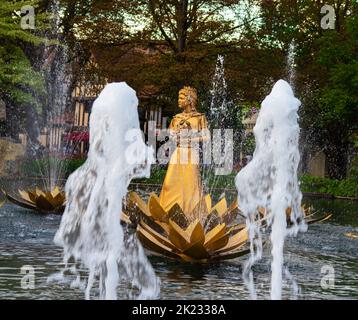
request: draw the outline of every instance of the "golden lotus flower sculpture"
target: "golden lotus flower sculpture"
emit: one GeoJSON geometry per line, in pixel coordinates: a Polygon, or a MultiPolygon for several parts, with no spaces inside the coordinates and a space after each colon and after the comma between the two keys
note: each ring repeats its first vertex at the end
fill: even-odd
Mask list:
{"type": "Polygon", "coordinates": [[[126,223],[137,225],[137,234],[142,243],[147,249],[166,256],[179,259],[190,262],[207,262],[210,260],[217,260],[233,258],[243,255],[249,252],[245,245],[248,239],[248,234],[244,223],[240,223],[234,222],[238,219],[239,211],[235,201],[228,208],[226,199],[222,198],[215,206],[212,206],[210,195],[206,195],[197,205],[191,213],[186,216],[178,204],[171,207],[169,211],[165,211],[160,204],[159,199],[155,193],[150,194],[148,203],[144,202],[136,192],[130,192],[127,199],[122,218],[126,223]]]}
{"type": "Polygon", "coordinates": [[[13,203],[17,205],[27,209],[31,209],[41,213],[56,213],[58,214],[63,213],[65,206],[65,194],[60,188],[56,186],[52,191],[43,191],[37,187],[33,190],[23,191],[25,190],[18,190],[20,197],[20,199],[15,198],[3,190],[3,192],[8,200],[13,203]]]}
{"type": "Polygon", "coordinates": [[[345,236],[353,239],[358,239],[358,234],[354,234],[351,232],[347,233],[345,233],[345,236]]]}
{"type": "MultiPolygon", "coordinates": [[[[307,207],[303,204],[301,208],[303,213],[304,219],[306,224],[310,224],[318,222],[322,222],[331,218],[332,214],[325,213],[321,214],[317,209],[317,211],[313,211],[311,207],[307,207]]],[[[266,209],[259,206],[258,211],[260,215],[263,226],[265,227],[267,218],[269,217],[266,215],[266,209]]],[[[291,220],[291,215],[292,209],[293,208],[289,207],[286,210],[286,218],[287,227],[289,228],[293,226],[293,222],[291,220]]],[[[300,219],[298,219],[297,223],[301,223],[300,219]]]]}
{"type": "MultiPolygon", "coordinates": [[[[177,203],[166,212],[161,205],[158,197],[155,193],[151,193],[147,204],[136,192],[129,192],[122,215],[122,221],[129,225],[135,226],[138,237],[144,246],[151,251],[171,258],[178,259],[188,262],[194,262],[205,263],[211,261],[235,258],[249,253],[248,242],[248,233],[245,223],[245,219],[238,207],[236,200],[229,207],[225,197],[213,206],[210,195],[206,195],[197,205],[191,213],[186,215],[177,203]]],[[[303,207],[306,223],[312,223],[328,219],[332,215],[323,215],[317,219],[316,212],[312,213],[312,209],[303,207]]],[[[264,208],[257,208],[261,218],[258,222],[265,227],[267,219],[264,208]]],[[[292,224],[290,220],[291,208],[286,209],[288,228],[292,224]]]]}

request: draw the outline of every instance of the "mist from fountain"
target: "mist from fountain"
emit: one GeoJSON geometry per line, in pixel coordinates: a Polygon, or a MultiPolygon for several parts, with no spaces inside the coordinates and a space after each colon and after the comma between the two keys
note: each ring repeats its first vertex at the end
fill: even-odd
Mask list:
{"type": "Polygon", "coordinates": [[[218,55],[215,68],[215,72],[212,81],[212,87],[210,91],[211,99],[208,114],[208,125],[211,132],[212,140],[211,146],[213,158],[208,171],[204,171],[203,178],[204,185],[209,185],[208,193],[212,194],[214,189],[218,186],[221,175],[226,175],[232,173],[234,156],[237,152],[235,147],[241,138],[242,131],[240,127],[241,120],[240,119],[241,115],[240,110],[237,109],[233,101],[229,97],[224,65],[225,61],[224,56],[218,55]]]}
{"type": "Polygon", "coordinates": [[[61,25],[62,23],[60,14],[61,10],[59,0],[53,0],[50,5],[51,18],[50,22],[52,27],[48,30],[44,36],[45,41],[43,45],[43,51],[38,63],[43,73],[46,84],[47,97],[46,98],[46,108],[43,113],[44,117],[40,124],[37,120],[32,126],[32,130],[36,130],[38,138],[34,141],[28,140],[28,146],[31,151],[29,160],[36,164],[44,189],[48,191],[52,190],[57,186],[64,185],[61,181],[65,176],[67,167],[64,158],[72,155],[77,147],[79,142],[70,143],[63,140],[66,131],[73,131],[66,122],[65,116],[67,109],[71,104],[71,97],[70,93],[72,85],[72,69],[70,61],[70,51],[61,31],[61,25]],[[39,140],[42,133],[45,136],[46,142],[39,140]]]}
{"type": "Polygon", "coordinates": [[[132,178],[139,177],[150,177],[150,167],[154,160],[151,149],[145,145],[139,126],[139,122],[137,110],[138,100],[134,90],[124,82],[108,84],[103,90],[94,103],[90,119],[90,147],[87,161],[70,176],[66,184],[66,191],[67,205],[58,230],[55,236],[55,243],[63,247],[65,265],[72,257],[90,271],[86,289],[86,299],[90,298],[91,288],[99,277],[99,299],[117,299],[117,287],[121,278],[129,279],[139,291],[139,298],[153,298],[158,296],[160,287],[159,282],[139,243],[133,234],[129,239],[124,240],[124,234],[120,221],[123,199],[127,193],[127,188],[132,178]]]}
{"type": "Polygon", "coordinates": [[[271,231],[270,240],[272,248],[271,279],[271,299],[281,299],[283,267],[284,260],[283,253],[284,242],[287,235],[296,235],[298,231],[306,231],[301,204],[302,195],[299,188],[297,170],[300,158],[298,146],[299,132],[298,117],[297,113],[301,102],[294,95],[291,87],[286,81],[280,80],[275,83],[270,94],[264,100],[254,130],[256,146],[253,158],[236,176],[235,182],[238,193],[238,200],[239,206],[245,216],[249,233],[251,254],[249,259],[244,263],[243,278],[253,300],[257,298],[253,277],[252,266],[262,257],[263,243],[263,224],[257,208],[262,207],[266,209],[265,219],[268,227],[271,231]],[[287,229],[286,214],[286,208],[291,208],[290,218],[293,224],[293,228],[287,229]]]}

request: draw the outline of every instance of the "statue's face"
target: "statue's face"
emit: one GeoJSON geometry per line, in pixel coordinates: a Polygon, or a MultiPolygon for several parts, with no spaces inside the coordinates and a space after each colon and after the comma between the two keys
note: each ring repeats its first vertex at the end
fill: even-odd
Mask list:
{"type": "Polygon", "coordinates": [[[186,91],[181,90],[179,93],[178,102],[178,106],[183,109],[187,109],[185,108],[190,107],[190,102],[186,93],[184,92],[186,91]]]}
{"type": "Polygon", "coordinates": [[[185,89],[180,90],[179,93],[178,103],[179,107],[187,111],[188,112],[192,111],[196,109],[196,105],[197,97],[194,93],[184,88],[185,89]]]}

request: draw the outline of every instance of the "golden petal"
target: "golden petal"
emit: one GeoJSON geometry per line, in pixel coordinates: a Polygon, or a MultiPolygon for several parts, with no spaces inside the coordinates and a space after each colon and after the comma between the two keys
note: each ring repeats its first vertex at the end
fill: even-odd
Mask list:
{"type": "MultiPolygon", "coordinates": [[[[166,235],[167,237],[169,234],[169,227],[167,223],[164,223],[159,221],[155,221],[155,224],[160,226],[159,227],[164,231],[159,233],[166,235]]],[[[152,221],[154,221],[153,219],[152,221]]]]}
{"type": "Polygon", "coordinates": [[[187,249],[190,245],[190,239],[188,239],[187,234],[183,229],[172,220],[170,218],[169,223],[169,234],[168,238],[178,249],[183,250],[187,249]]]}
{"type": "Polygon", "coordinates": [[[327,220],[331,218],[332,214],[328,214],[321,216],[322,217],[307,219],[306,222],[307,224],[311,224],[317,222],[322,222],[327,220]]]}
{"type": "Polygon", "coordinates": [[[159,198],[158,197],[155,193],[151,193],[150,196],[148,204],[149,204],[149,211],[153,218],[160,221],[165,222],[167,218],[167,214],[160,204],[159,198]]]}
{"type": "Polygon", "coordinates": [[[250,253],[250,249],[244,248],[245,247],[244,244],[240,246],[236,249],[237,250],[226,252],[228,253],[219,254],[211,256],[211,260],[215,261],[220,260],[233,259],[250,253]]]}
{"type": "Polygon", "coordinates": [[[61,192],[58,186],[56,186],[51,192],[52,197],[55,198],[58,194],[62,193],[61,192]]]}
{"type": "Polygon", "coordinates": [[[45,192],[47,201],[55,208],[56,206],[56,204],[52,195],[51,192],[45,192]]]}
{"type": "Polygon", "coordinates": [[[168,247],[164,245],[161,243],[147,231],[139,226],[138,227],[137,234],[139,239],[144,246],[149,249],[160,254],[173,258],[178,258],[179,256],[175,253],[168,247]]]}
{"type": "Polygon", "coordinates": [[[157,232],[148,225],[141,221],[139,226],[144,229],[148,232],[161,243],[169,248],[175,252],[179,252],[176,246],[171,243],[170,240],[159,233],[157,232]]]}
{"type": "Polygon", "coordinates": [[[58,192],[60,193],[55,194],[55,197],[53,193],[51,193],[51,194],[54,199],[58,199],[59,202],[61,198],[62,203],[63,202],[65,202],[66,198],[65,192],[63,191],[58,192]]]}
{"type": "Polygon", "coordinates": [[[189,220],[188,219],[179,205],[180,204],[175,203],[169,210],[167,215],[168,219],[170,219],[173,221],[183,229],[187,228],[189,224],[189,220]]]}
{"type": "Polygon", "coordinates": [[[246,227],[246,224],[244,223],[240,224],[236,224],[230,227],[229,231],[228,229],[228,234],[230,237],[235,235],[237,233],[242,230],[246,227]]]}
{"type": "Polygon", "coordinates": [[[228,213],[229,212],[233,210],[238,208],[238,198],[236,197],[234,201],[233,201],[228,209],[228,213]]]}
{"type": "Polygon", "coordinates": [[[210,194],[208,194],[204,197],[205,201],[208,214],[210,211],[211,213],[212,207],[212,202],[210,194]]]}
{"type": "Polygon", "coordinates": [[[214,252],[220,249],[221,249],[226,246],[229,240],[229,236],[228,235],[224,235],[224,236],[217,240],[205,246],[208,251],[210,252],[214,252]]]}
{"type": "Polygon", "coordinates": [[[237,248],[243,244],[248,240],[248,232],[246,226],[244,229],[240,231],[230,238],[226,246],[219,250],[218,253],[222,253],[233,250],[237,248]]]}
{"type": "Polygon", "coordinates": [[[358,239],[358,235],[356,234],[354,234],[351,232],[347,233],[345,233],[345,236],[353,239],[358,239]]]}
{"type": "Polygon", "coordinates": [[[132,222],[136,223],[137,224],[141,224],[143,223],[147,225],[158,233],[164,236],[168,236],[169,232],[169,226],[163,227],[165,224],[153,219],[152,218],[147,216],[143,213],[140,210],[139,212],[138,219],[133,219],[133,215],[131,215],[129,216],[132,222]]]}
{"type": "Polygon", "coordinates": [[[203,263],[207,262],[207,259],[199,260],[196,259],[182,253],[178,254],[178,255],[181,259],[182,260],[186,262],[194,263],[194,262],[196,263],[201,262],[205,262],[203,263]]]}
{"type": "Polygon", "coordinates": [[[23,199],[28,202],[32,204],[35,204],[34,201],[32,201],[30,197],[28,192],[24,191],[23,191],[19,189],[18,191],[22,199],[23,199]]]}
{"type": "Polygon", "coordinates": [[[220,217],[228,210],[227,206],[227,202],[225,197],[223,198],[212,208],[211,212],[215,210],[216,210],[218,214],[220,217]]]}
{"type": "Polygon", "coordinates": [[[20,201],[13,197],[8,194],[3,190],[3,192],[6,198],[11,202],[15,204],[20,206],[21,207],[29,209],[36,210],[36,208],[35,204],[32,204],[25,201],[20,201]]]}
{"type": "Polygon", "coordinates": [[[142,212],[148,216],[151,216],[148,206],[145,202],[136,192],[132,191],[128,193],[128,198],[134,205],[138,206],[138,207],[142,212]]]}
{"type": "Polygon", "coordinates": [[[207,233],[205,236],[205,239],[204,246],[207,246],[216,241],[223,236],[224,236],[227,230],[226,226],[224,223],[218,225],[207,233]]]}
{"type": "Polygon", "coordinates": [[[57,194],[53,199],[53,202],[56,208],[61,206],[64,205],[65,199],[64,194],[62,193],[57,194]]]}
{"type": "Polygon", "coordinates": [[[303,209],[304,217],[306,218],[316,213],[314,212],[313,212],[312,208],[308,207],[310,208],[307,208],[303,209]]]}
{"type": "Polygon", "coordinates": [[[200,243],[204,244],[205,238],[204,230],[199,220],[197,219],[194,221],[193,221],[185,231],[187,235],[187,239],[188,238],[191,240],[189,241],[191,244],[196,243],[200,243]]]}
{"type": "Polygon", "coordinates": [[[4,205],[5,201],[5,200],[1,201],[0,202],[0,208],[4,205]]]}
{"type": "Polygon", "coordinates": [[[261,217],[264,217],[266,214],[266,209],[263,207],[258,207],[258,212],[260,213],[261,217]]]}
{"type": "Polygon", "coordinates": [[[37,187],[36,186],[35,193],[37,196],[41,196],[40,195],[46,198],[46,194],[40,189],[37,187]]]}
{"type": "Polygon", "coordinates": [[[35,203],[38,196],[35,191],[27,191],[29,196],[31,200],[35,203]]]}
{"type": "Polygon", "coordinates": [[[52,205],[44,196],[40,195],[36,200],[36,207],[41,210],[47,211],[51,211],[55,208],[52,205]]]}
{"type": "Polygon", "coordinates": [[[130,216],[126,215],[123,211],[120,216],[120,219],[126,223],[128,224],[132,224],[132,222],[129,217],[130,216]]]}
{"type": "Polygon", "coordinates": [[[198,243],[195,243],[183,251],[184,254],[197,260],[200,260],[209,258],[210,256],[201,242],[196,242],[198,243]]]}

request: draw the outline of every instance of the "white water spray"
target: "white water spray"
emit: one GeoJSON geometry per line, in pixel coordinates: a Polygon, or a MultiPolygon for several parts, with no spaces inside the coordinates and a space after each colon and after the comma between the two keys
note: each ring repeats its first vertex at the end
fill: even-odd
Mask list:
{"type": "Polygon", "coordinates": [[[271,266],[271,299],[281,299],[283,266],[283,253],[284,241],[287,234],[295,234],[300,230],[305,230],[305,226],[301,206],[302,195],[299,189],[297,174],[297,170],[300,157],[298,148],[299,130],[297,112],[301,102],[295,97],[289,84],[283,80],[278,80],[274,86],[271,92],[264,100],[254,130],[256,146],[252,161],[237,174],[235,183],[238,190],[239,207],[246,215],[250,241],[251,255],[244,267],[243,277],[248,288],[252,299],[256,299],[256,294],[251,266],[262,257],[262,229],[258,207],[266,208],[266,225],[271,228],[272,261],[271,266]],[[291,220],[293,224],[293,228],[287,229],[286,210],[291,207],[291,220]],[[297,224],[298,220],[303,222],[297,224]]]}
{"type": "Polygon", "coordinates": [[[138,100],[134,90],[123,82],[108,84],[104,89],[94,103],[90,120],[90,146],[87,161],[70,176],[66,184],[66,191],[67,205],[58,230],[55,237],[55,243],[63,247],[65,264],[72,257],[89,269],[89,275],[86,292],[86,298],[90,299],[90,291],[99,275],[100,298],[111,299],[117,299],[117,288],[120,278],[126,275],[139,290],[139,298],[155,298],[159,293],[159,282],[138,241],[125,242],[123,230],[119,220],[122,208],[122,201],[127,192],[127,188],[132,178],[137,177],[149,176],[151,164],[153,160],[152,150],[145,145],[140,130],[137,110],[138,100]],[[124,270],[121,275],[119,269],[124,270]]]}
{"type": "Polygon", "coordinates": [[[296,67],[295,63],[296,57],[296,50],[297,46],[295,40],[292,40],[290,43],[287,55],[287,68],[289,84],[290,84],[293,89],[294,87],[294,86],[296,75],[296,67]]]}

